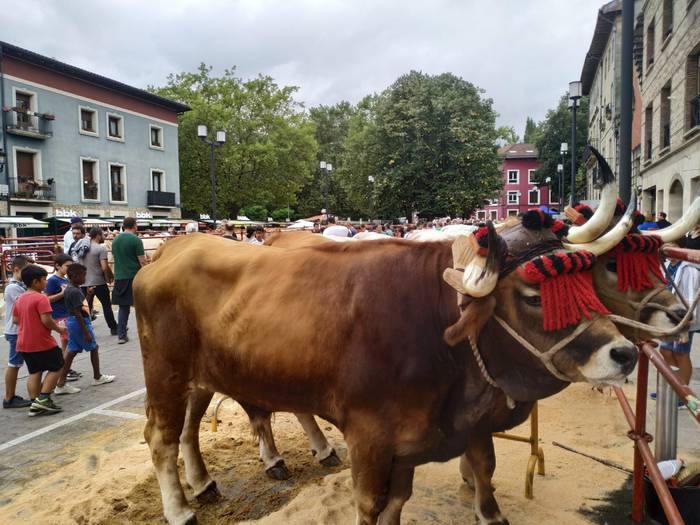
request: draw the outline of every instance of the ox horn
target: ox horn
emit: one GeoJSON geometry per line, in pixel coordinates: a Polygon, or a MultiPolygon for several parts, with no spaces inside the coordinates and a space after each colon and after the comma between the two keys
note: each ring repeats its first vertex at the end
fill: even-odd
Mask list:
{"type": "MultiPolygon", "coordinates": [[[[600,202],[592,217],[583,225],[570,227],[567,237],[568,241],[576,244],[589,242],[595,239],[603,233],[610,223],[613,217],[616,208],[617,198],[617,189],[615,183],[615,176],[605,159],[594,147],[588,146],[589,149],[596,158],[600,169],[600,173],[603,183],[600,202]]],[[[569,206],[566,211],[570,210],[569,206]]]]}
{"type": "Polygon", "coordinates": [[[453,243],[452,247],[454,268],[448,268],[443,273],[443,279],[451,286],[463,295],[479,298],[490,294],[496,286],[499,275],[498,266],[500,262],[502,246],[491,222],[487,223],[488,231],[488,256],[479,255],[479,246],[474,236],[458,236],[453,243]]]}
{"type": "Polygon", "coordinates": [[[597,256],[605,254],[617,245],[627,234],[634,224],[634,213],[636,209],[636,200],[632,198],[623,216],[611,230],[599,238],[591,242],[578,244],[572,243],[563,243],[564,247],[569,250],[586,250],[591,252],[597,256]]]}
{"type": "Polygon", "coordinates": [[[668,227],[660,230],[642,231],[642,235],[652,235],[660,237],[664,243],[671,242],[679,239],[696,227],[700,219],[700,195],[698,195],[689,208],[680,220],[668,227]]]}

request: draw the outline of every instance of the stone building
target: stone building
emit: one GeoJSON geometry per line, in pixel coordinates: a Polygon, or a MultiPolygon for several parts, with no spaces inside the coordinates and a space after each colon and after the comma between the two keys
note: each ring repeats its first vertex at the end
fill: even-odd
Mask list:
{"type": "Polygon", "coordinates": [[[641,172],[642,212],[649,215],[666,210],[671,221],[677,220],[692,201],[700,186],[700,0],[646,0],[637,18],[635,46],[636,69],[640,80],[642,101],[642,133],[643,139],[641,172]]]}
{"type": "Polygon", "coordinates": [[[0,41],[0,94],[2,101],[0,136],[0,160],[4,169],[0,176],[0,213],[33,217],[39,219],[57,216],[110,217],[171,218],[180,217],[178,135],[177,116],[190,107],[15,46],[0,41]]]}

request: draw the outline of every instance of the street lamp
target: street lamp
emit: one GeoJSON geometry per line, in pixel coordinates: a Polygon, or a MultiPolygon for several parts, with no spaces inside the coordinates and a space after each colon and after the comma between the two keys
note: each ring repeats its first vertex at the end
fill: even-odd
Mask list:
{"type": "Polygon", "coordinates": [[[320,161],[320,169],[325,172],[324,197],[324,209],[323,213],[327,214],[326,215],[326,221],[330,216],[328,202],[328,193],[330,182],[330,175],[333,169],[332,164],[324,161],[320,161]]]}
{"type": "Polygon", "coordinates": [[[210,146],[210,169],[211,191],[211,206],[212,210],[211,219],[216,230],[217,212],[216,189],[216,175],[215,148],[223,145],[226,141],[226,132],[221,130],[216,132],[216,136],[215,140],[208,139],[208,131],[206,125],[198,125],[197,130],[197,135],[199,139],[210,146]]]}
{"type": "Polygon", "coordinates": [[[573,81],[569,83],[569,106],[572,110],[571,139],[572,148],[571,155],[571,184],[570,205],[573,206],[575,199],[575,185],[576,163],[576,111],[578,102],[582,95],[582,83],[579,81],[573,81]]]}
{"type": "MultiPolygon", "coordinates": [[[[368,182],[372,185],[372,187],[370,191],[370,215],[372,215],[374,211],[373,200],[374,202],[374,187],[375,177],[371,175],[370,174],[367,178],[368,182]]],[[[371,216],[370,218],[370,223],[371,221],[371,216]]]]}
{"type": "Polygon", "coordinates": [[[557,169],[559,176],[559,198],[560,214],[563,210],[564,206],[564,178],[563,174],[564,162],[564,158],[568,151],[568,143],[563,142],[560,146],[560,164],[558,164],[557,169]]]}

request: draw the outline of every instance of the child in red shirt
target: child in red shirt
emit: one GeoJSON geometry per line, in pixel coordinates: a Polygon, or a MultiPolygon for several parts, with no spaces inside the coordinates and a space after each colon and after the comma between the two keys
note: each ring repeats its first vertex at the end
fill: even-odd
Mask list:
{"type": "Polygon", "coordinates": [[[60,350],[51,334],[52,330],[60,334],[64,333],[67,328],[58,326],[51,316],[52,308],[48,298],[42,293],[46,285],[47,272],[39,266],[29,265],[21,271],[22,282],[27,286],[27,291],[17,299],[13,311],[13,320],[18,326],[17,350],[21,353],[28,368],[29,374],[27,386],[32,402],[29,415],[57,413],[63,409],[55,405],[50,396],[59,378],[63,364],[63,358],[60,350]],[[42,373],[48,372],[42,383],[42,373]]]}

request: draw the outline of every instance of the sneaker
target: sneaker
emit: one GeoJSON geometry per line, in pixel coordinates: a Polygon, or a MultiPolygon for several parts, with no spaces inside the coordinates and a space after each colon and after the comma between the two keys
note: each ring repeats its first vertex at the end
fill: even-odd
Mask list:
{"type": "Polygon", "coordinates": [[[71,369],[68,373],[66,379],[67,382],[71,382],[76,381],[81,377],[82,377],[82,373],[76,371],[71,369]]]}
{"type": "Polygon", "coordinates": [[[81,389],[68,384],[63,385],[65,386],[56,386],[54,392],[56,395],[75,394],[81,392],[81,389]]]}
{"type": "Polygon", "coordinates": [[[55,413],[59,412],[63,409],[54,403],[50,396],[46,396],[48,397],[40,398],[38,397],[33,400],[31,407],[31,409],[36,409],[36,410],[48,413],[55,413]]]}
{"type": "Polygon", "coordinates": [[[47,413],[42,410],[34,408],[35,407],[30,407],[28,414],[29,417],[33,417],[47,413]]]}
{"type": "Polygon", "coordinates": [[[116,377],[115,375],[110,375],[102,374],[99,379],[94,379],[92,384],[96,386],[113,382],[116,377]]]}
{"type": "Polygon", "coordinates": [[[124,344],[128,342],[129,340],[128,336],[123,336],[118,339],[118,344],[124,344]]]}
{"type": "Polygon", "coordinates": [[[25,399],[20,396],[15,395],[9,400],[3,399],[3,409],[20,408],[25,408],[31,406],[32,402],[33,401],[25,399]]]}
{"type": "Polygon", "coordinates": [[[117,329],[115,328],[113,329],[111,329],[110,332],[111,336],[116,336],[117,334],[117,329]]]}
{"type": "Polygon", "coordinates": [[[655,401],[657,400],[657,394],[656,392],[652,392],[650,395],[650,398],[655,401]]]}

